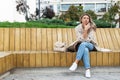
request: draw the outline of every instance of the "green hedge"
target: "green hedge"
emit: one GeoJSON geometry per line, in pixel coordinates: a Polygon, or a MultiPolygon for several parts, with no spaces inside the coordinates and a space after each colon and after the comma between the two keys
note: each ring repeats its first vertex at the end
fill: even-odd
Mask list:
{"type": "MultiPolygon", "coordinates": [[[[23,22],[15,22],[11,23],[9,22],[0,22],[0,27],[24,27],[29,28],[33,27],[42,28],[71,28],[72,27],[73,28],[79,24],[80,23],[75,22],[77,21],[64,22],[63,20],[54,19],[52,20],[48,19],[45,19],[37,21],[23,22]]],[[[113,23],[111,26],[111,23],[103,21],[104,20],[94,20],[95,23],[98,28],[114,28],[115,26],[113,23]]]]}
{"type": "Polygon", "coordinates": [[[68,28],[72,26],[61,25],[57,24],[58,25],[54,24],[51,24],[53,23],[47,24],[46,23],[31,21],[33,22],[28,22],[22,23],[24,22],[20,23],[22,22],[12,22],[14,23],[6,22],[0,22],[0,27],[3,27],[1,28],[6,27],[4,28],[10,27],[8,28],[12,27],[11,28],[13,27],[18,28],[22,27],[20,28],[24,27],[29,28],[37,27],[35,28],[68,28]]]}
{"type": "Polygon", "coordinates": [[[95,23],[98,28],[115,28],[116,25],[114,24],[112,24],[103,20],[94,20],[95,23]]]}

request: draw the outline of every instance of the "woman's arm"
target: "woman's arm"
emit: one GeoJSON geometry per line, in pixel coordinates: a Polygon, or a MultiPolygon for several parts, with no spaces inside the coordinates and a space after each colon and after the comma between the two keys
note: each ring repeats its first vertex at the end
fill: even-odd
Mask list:
{"type": "Polygon", "coordinates": [[[83,24],[84,28],[83,30],[83,34],[82,34],[84,39],[86,39],[88,36],[90,28],[91,28],[90,23],[86,24],[83,24]]]}
{"type": "Polygon", "coordinates": [[[78,25],[75,29],[75,31],[77,39],[78,40],[82,41],[84,39],[82,35],[83,31],[81,27],[81,25],[78,25]]]}

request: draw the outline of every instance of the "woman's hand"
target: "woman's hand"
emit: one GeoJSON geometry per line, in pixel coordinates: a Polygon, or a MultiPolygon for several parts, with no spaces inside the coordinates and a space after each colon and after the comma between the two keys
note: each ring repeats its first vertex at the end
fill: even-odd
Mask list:
{"type": "Polygon", "coordinates": [[[88,25],[84,24],[84,30],[88,31],[90,28],[90,23],[86,24],[88,25]]]}
{"type": "Polygon", "coordinates": [[[84,27],[83,38],[86,39],[88,35],[88,31],[90,28],[90,23],[86,24],[83,24],[84,27]]]}

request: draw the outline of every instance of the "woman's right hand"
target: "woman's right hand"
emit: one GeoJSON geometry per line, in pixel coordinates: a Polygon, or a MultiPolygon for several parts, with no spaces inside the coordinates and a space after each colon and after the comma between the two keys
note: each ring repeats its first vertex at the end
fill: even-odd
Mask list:
{"type": "Polygon", "coordinates": [[[86,24],[88,25],[84,24],[84,30],[89,30],[90,28],[90,23],[86,24]]]}

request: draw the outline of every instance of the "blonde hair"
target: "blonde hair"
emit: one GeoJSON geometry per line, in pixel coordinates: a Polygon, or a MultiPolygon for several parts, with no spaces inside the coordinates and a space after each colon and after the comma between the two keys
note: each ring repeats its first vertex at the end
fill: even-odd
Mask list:
{"type": "Polygon", "coordinates": [[[94,29],[95,32],[96,30],[96,25],[93,21],[90,15],[86,13],[84,13],[79,19],[80,23],[82,23],[82,19],[84,16],[88,16],[89,17],[89,21],[92,29],[94,29]]]}

